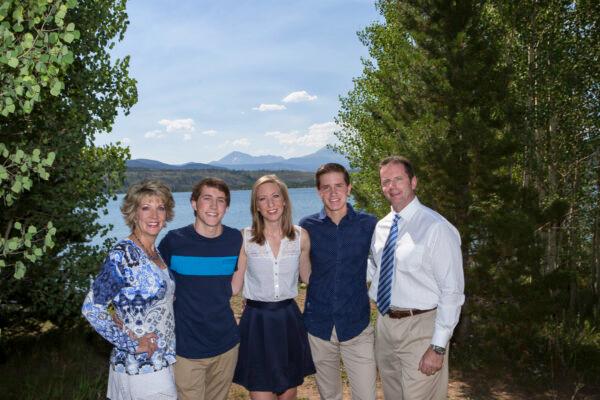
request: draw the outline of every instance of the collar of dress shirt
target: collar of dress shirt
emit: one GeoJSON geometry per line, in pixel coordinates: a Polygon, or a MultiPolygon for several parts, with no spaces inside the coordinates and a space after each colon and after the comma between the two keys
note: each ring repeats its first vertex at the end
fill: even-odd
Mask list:
{"type": "MultiPolygon", "coordinates": [[[[351,220],[352,219],[353,219],[356,214],[355,210],[353,208],[350,203],[347,203],[347,214],[344,216],[351,220]]],[[[326,212],[325,207],[322,207],[318,217],[320,220],[324,220],[327,216],[326,212]]]]}
{"type": "MultiPolygon", "coordinates": [[[[414,215],[419,208],[420,208],[421,204],[417,197],[415,195],[415,198],[405,207],[398,213],[402,219],[402,220],[409,221],[414,215]]],[[[391,207],[391,212],[392,213],[388,214],[391,219],[393,219],[396,212],[391,207]]]]}

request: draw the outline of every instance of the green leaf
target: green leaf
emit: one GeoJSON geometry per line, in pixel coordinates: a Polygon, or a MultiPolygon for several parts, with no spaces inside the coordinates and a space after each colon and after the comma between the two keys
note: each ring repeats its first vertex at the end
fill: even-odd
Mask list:
{"type": "Polygon", "coordinates": [[[5,267],[6,265],[5,261],[1,259],[0,260],[0,268],[5,267]]]}
{"type": "Polygon", "coordinates": [[[32,101],[30,100],[26,100],[23,104],[23,112],[29,114],[32,110],[32,101]]]}
{"type": "Polygon", "coordinates": [[[3,180],[8,178],[8,172],[4,166],[0,165],[0,183],[3,180]]]}
{"type": "Polygon", "coordinates": [[[67,64],[72,64],[74,60],[73,53],[69,51],[69,52],[65,54],[62,58],[62,61],[67,64]]]}
{"type": "Polygon", "coordinates": [[[33,150],[31,157],[33,162],[39,162],[40,160],[40,156],[41,152],[40,149],[37,148],[33,150]]]}
{"type": "Polygon", "coordinates": [[[54,153],[56,152],[49,152],[47,156],[45,161],[45,165],[50,166],[52,165],[55,159],[56,154],[54,153]]]}
{"type": "Polygon", "coordinates": [[[14,228],[15,229],[20,230],[22,228],[22,224],[19,222],[15,222],[13,226],[14,228]]]}
{"type": "Polygon", "coordinates": [[[20,193],[22,190],[22,185],[20,181],[15,181],[11,188],[12,191],[16,193],[20,193]]]}
{"type": "Polygon", "coordinates": [[[14,278],[18,280],[18,279],[22,279],[24,277],[26,270],[25,266],[22,261],[17,261],[15,264],[15,269],[14,278]]]}
{"type": "Polygon", "coordinates": [[[48,248],[53,248],[54,246],[54,242],[52,236],[52,235],[47,234],[44,241],[44,246],[48,248]]]}
{"type": "Polygon", "coordinates": [[[10,238],[6,243],[6,247],[11,251],[12,251],[16,250],[19,246],[19,239],[17,238],[10,238]]]}
{"type": "Polygon", "coordinates": [[[12,57],[10,58],[9,58],[7,63],[10,67],[15,68],[18,66],[19,62],[17,58],[16,57],[12,57]]]}
{"type": "Polygon", "coordinates": [[[68,32],[64,34],[62,38],[64,42],[69,43],[71,43],[74,39],[74,34],[70,32],[68,32]]]}
{"type": "Polygon", "coordinates": [[[16,7],[12,14],[12,18],[16,21],[18,22],[22,22],[23,20],[23,7],[21,6],[17,7],[16,7]]]}
{"type": "Polygon", "coordinates": [[[65,29],[67,32],[71,32],[75,30],[75,24],[71,22],[71,23],[68,24],[65,29]]]}
{"type": "Polygon", "coordinates": [[[37,247],[33,249],[33,253],[37,256],[40,257],[43,255],[43,252],[41,248],[37,247]]]}
{"type": "Polygon", "coordinates": [[[61,82],[59,81],[55,81],[50,91],[51,95],[56,96],[58,96],[59,95],[62,88],[61,82]]]}
{"type": "Polygon", "coordinates": [[[32,186],[32,180],[27,176],[22,179],[22,185],[24,190],[30,190],[32,186]]]}
{"type": "Polygon", "coordinates": [[[27,232],[32,235],[35,235],[38,231],[36,227],[32,225],[31,224],[28,228],[27,232]]]}

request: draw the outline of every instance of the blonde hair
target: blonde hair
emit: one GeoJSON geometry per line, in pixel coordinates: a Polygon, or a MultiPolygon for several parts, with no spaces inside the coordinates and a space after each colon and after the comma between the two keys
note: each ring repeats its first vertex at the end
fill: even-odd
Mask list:
{"type": "Polygon", "coordinates": [[[126,224],[131,230],[133,233],[136,223],[135,219],[137,210],[143,197],[154,196],[159,197],[164,204],[166,211],[166,221],[171,221],[174,216],[174,207],[175,203],[169,187],[159,180],[143,180],[130,186],[124,198],[120,209],[126,224]]]}
{"type": "Polygon", "coordinates": [[[281,222],[282,231],[284,236],[291,240],[295,239],[296,234],[293,223],[292,218],[291,202],[286,184],[275,175],[266,175],[259,178],[253,185],[251,196],[251,205],[250,205],[252,217],[252,241],[260,245],[264,244],[266,239],[264,233],[265,225],[263,216],[260,213],[258,209],[258,197],[257,193],[260,186],[266,183],[272,183],[276,185],[281,193],[284,203],[284,207],[281,222]]]}

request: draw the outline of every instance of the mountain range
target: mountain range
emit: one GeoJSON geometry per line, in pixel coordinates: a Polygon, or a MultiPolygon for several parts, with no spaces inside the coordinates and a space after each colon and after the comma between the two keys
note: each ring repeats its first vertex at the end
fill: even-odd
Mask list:
{"type": "Polygon", "coordinates": [[[127,167],[131,169],[174,170],[191,170],[214,169],[243,170],[249,171],[264,170],[275,171],[279,170],[302,171],[313,172],[321,165],[325,163],[334,162],[341,164],[349,169],[349,164],[346,158],[326,147],[324,147],[314,153],[309,154],[301,157],[285,158],[280,156],[270,155],[254,156],[238,151],[234,151],[219,160],[210,162],[209,164],[192,162],[176,165],[163,163],[158,161],[146,159],[136,159],[127,161],[127,167]]]}

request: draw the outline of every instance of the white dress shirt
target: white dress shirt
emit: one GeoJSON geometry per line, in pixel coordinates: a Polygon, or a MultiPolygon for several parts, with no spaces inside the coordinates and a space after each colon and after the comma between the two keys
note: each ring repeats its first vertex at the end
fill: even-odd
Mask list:
{"type": "Polygon", "coordinates": [[[277,258],[273,253],[266,239],[263,246],[249,240],[252,238],[251,228],[243,229],[244,248],[247,256],[247,267],[244,277],[243,297],[247,299],[269,302],[280,301],[296,297],[298,293],[299,264],[301,249],[301,228],[295,225],[296,235],[295,239],[290,241],[287,237],[282,238],[277,258]]]}
{"type": "MultiPolygon", "coordinates": [[[[460,251],[461,238],[457,229],[438,213],[423,205],[415,197],[406,207],[399,212],[400,216],[394,262],[394,274],[392,283],[391,306],[397,308],[418,309],[425,310],[437,307],[435,326],[431,343],[445,348],[459,319],[461,307],[464,302],[464,280],[461,249],[460,251]]],[[[376,303],[382,253],[396,212],[391,212],[378,222],[373,235],[366,279],[372,282],[368,294],[376,303]]]]}

